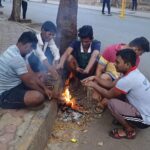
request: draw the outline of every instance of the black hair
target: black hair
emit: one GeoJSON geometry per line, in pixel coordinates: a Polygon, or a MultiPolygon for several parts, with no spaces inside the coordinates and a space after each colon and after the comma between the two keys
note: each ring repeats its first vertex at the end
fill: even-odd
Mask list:
{"type": "Polygon", "coordinates": [[[117,52],[116,56],[119,56],[123,59],[125,63],[129,63],[132,65],[130,66],[135,66],[136,64],[136,54],[132,49],[126,48],[128,49],[124,49],[117,52]]]}
{"type": "Polygon", "coordinates": [[[129,43],[129,46],[134,47],[138,47],[139,48],[144,52],[149,52],[150,50],[149,41],[144,37],[140,37],[136,38],[129,43]]]}
{"type": "Polygon", "coordinates": [[[31,43],[37,44],[38,40],[36,36],[35,32],[29,31],[25,32],[24,31],[20,37],[19,36],[18,43],[20,43],[24,44],[31,43]]]}
{"type": "Polygon", "coordinates": [[[78,36],[82,39],[83,38],[88,38],[93,39],[93,30],[92,26],[88,25],[85,25],[81,27],[78,32],[78,36]]]}
{"type": "Polygon", "coordinates": [[[47,22],[44,22],[41,28],[42,31],[42,29],[47,32],[49,32],[47,31],[54,33],[58,32],[57,31],[55,24],[50,21],[45,21],[47,22]]]}

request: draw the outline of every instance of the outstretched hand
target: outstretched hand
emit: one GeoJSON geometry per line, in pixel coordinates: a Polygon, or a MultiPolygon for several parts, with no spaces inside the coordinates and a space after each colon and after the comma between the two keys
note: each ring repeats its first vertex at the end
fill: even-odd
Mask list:
{"type": "Polygon", "coordinates": [[[88,87],[94,87],[94,83],[95,84],[93,81],[90,81],[86,82],[82,82],[82,85],[88,87]]]}
{"type": "Polygon", "coordinates": [[[88,77],[82,80],[81,81],[82,84],[92,81],[96,80],[95,79],[95,76],[91,76],[89,77],[88,77]]]}
{"type": "Polygon", "coordinates": [[[57,71],[54,66],[51,66],[49,69],[49,74],[56,80],[57,80],[59,76],[57,71]]]}

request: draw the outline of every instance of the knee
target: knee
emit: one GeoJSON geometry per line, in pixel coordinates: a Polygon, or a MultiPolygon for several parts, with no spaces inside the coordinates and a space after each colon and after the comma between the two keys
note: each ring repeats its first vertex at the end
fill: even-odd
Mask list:
{"type": "Polygon", "coordinates": [[[24,101],[27,106],[37,106],[43,103],[44,101],[44,95],[38,91],[28,91],[25,96],[24,101]]]}
{"type": "Polygon", "coordinates": [[[44,102],[44,98],[45,98],[43,94],[40,92],[36,91],[34,95],[34,101],[38,103],[40,103],[44,102]]]}
{"type": "Polygon", "coordinates": [[[101,75],[101,79],[107,80],[111,80],[111,77],[107,74],[105,73],[101,75]]]}
{"type": "Polygon", "coordinates": [[[108,108],[111,112],[115,110],[116,109],[115,100],[116,99],[111,99],[107,102],[107,106],[108,108]]]}

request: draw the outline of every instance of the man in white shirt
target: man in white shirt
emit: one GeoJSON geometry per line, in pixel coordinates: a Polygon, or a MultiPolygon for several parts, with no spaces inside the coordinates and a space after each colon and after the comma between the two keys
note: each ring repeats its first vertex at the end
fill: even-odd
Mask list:
{"type": "Polygon", "coordinates": [[[54,66],[59,60],[60,58],[59,49],[57,47],[53,38],[54,38],[56,31],[56,27],[52,22],[48,21],[47,21],[42,25],[41,29],[41,33],[37,34],[38,43],[37,46],[36,50],[33,50],[27,58],[28,58],[28,61],[31,67],[34,72],[39,72],[45,70],[49,71],[50,72],[56,76],[57,76],[57,73],[54,66]]]}
{"type": "Polygon", "coordinates": [[[108,82],[93,76],[83,81],[84,85],[92,87],[104,97],[103,102],[108,108],[114,117],[123,127],[123,129],[114,129],[110,132],[110,136],[114,138],[120,139],[123,138],[132,139],[136,136],[135,127],[142,128],[146,128],[150,126],[150,83],[146,78],[136,67],[136,55],[134,51],[130,49],[125,49],[117,52],[116,63],[116,67],[117,71],[124,74],[125,75],[121,78],[115,83],[108,82]],[[117,97],[123,95],[121,94],[126,94],[127,101],[122,101],[117,97]]]}

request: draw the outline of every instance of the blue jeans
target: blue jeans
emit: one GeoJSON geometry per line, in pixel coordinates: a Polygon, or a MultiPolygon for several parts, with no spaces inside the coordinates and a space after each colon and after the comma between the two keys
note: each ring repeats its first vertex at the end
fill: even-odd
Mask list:
{"type": "MultiPolygon", "coordinates": [[[[29,56],[28,61],[32,70],[35,72],[45,71],[47,69],[45,67],[38,57],[33,53],[29,56]]],[[[51,51],[49,47],[48,47],[45,52],[45,56],[46,56],[49,63],[50,64],[52,64],[54,59],[54,56],[53,56],[51,51]]]]}
{"type": "Polygon", "coordinates": [[[132,10],[137,10],[137,0],[132,0],[132,10]]]}
{"type": "Polygon", "coordinates": [[[108,13],[109,15],[110,13],[110,0],[103,0],[102,13],[104,13],[105,5],[107,5],[108,13]]]}

